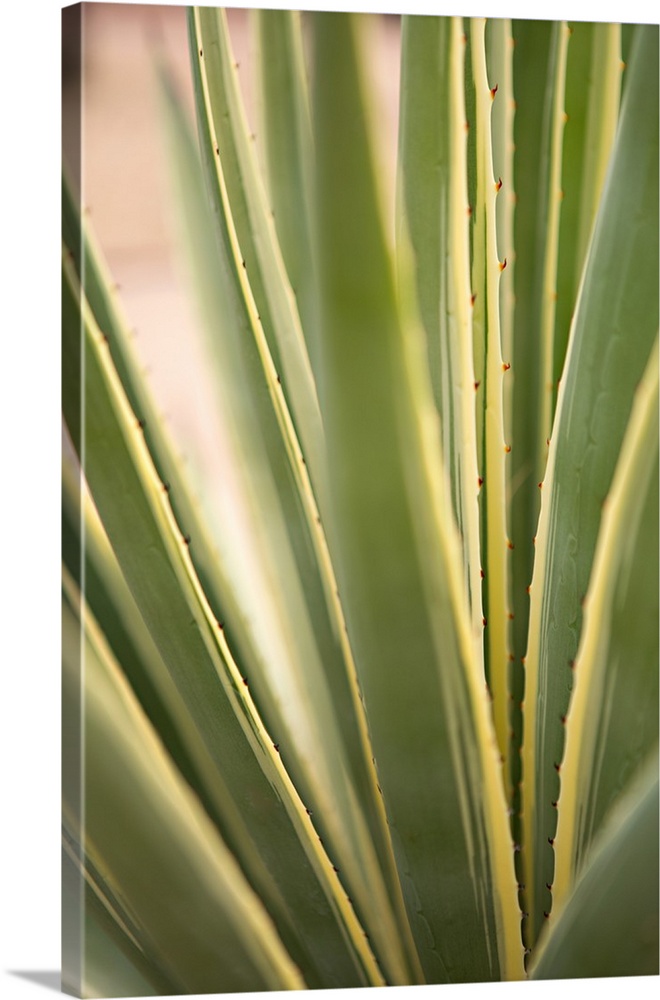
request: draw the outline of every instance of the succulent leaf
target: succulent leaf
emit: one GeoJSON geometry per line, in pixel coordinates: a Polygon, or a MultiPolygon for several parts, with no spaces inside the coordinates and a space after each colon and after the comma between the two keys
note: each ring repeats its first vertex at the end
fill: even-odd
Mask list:
{"type": "Polygon", "coordinates": [[[369,120],[360,77],[358,23],[330,14],[314,17],[314,67],[312,98],[316,150],[316,207],[324,381],[321,397],[327,436],[338,572],[366,706],[377,765],[408,913],[426,980],[433,982],[520,976],[522,961],[506,809],[487,703],[474,643],[447,478],[439,462],[440,443],[421,329],[399,318],[392,262],[386,242],[368,140],[369,120]],[[394,379],[399,387],[396,396],[383,391],[394,379]]]}
{"type": "Polygon", "coordinates": [[[311,364],[318,381],[319,373],[315,364],[319,350],[316,328],[316,310],[313,298],[311,216],[311,177],[313,150],[308,88],[303,46],[301,13],[296,11],[256,10],[254,14],[255,44],[261,56],[256,65],[259,110],[260,132],[263,142],[268,198],[274,215],[275,227],[290,282],[295,295],[311,364]]]}
{"type": "Polygon", "coordinates": [[[555,903],[567,895],[581,868],[590,844],[620,796],[658,741],[658,563],[658,376],[658,348],[657,341],[636,396],[613,481],[603,513],[591,579],[584,606],[584,627],[575,665],[575,688],[569,711],[566,752],[561,771],[560,810],[556,841],[555,903]]]}
{"type": "MultiPolygon", "coordinates": [[[[85,471],[90,488],[125,577],[180,694],[217,766],[216,780],[227,796],[226,831],[231,848],[236,851],[279,917],[280,925],[290,932],[300,966],[318,966],[341,982],[347,974],[353,983],[380,982],[380,977],[330,862],[316,836],[310,836],[311,821],[289,779],[273,741],[263,725],[223,634],[222,623],[215,619],[196,576],[188,550],[191,543],[176,522],[133,413],[110,360],[108,348],[82,296],[69,262],[64,263],[63,297],[65,347],[76,341],[82,324],[86,348],[85,471]],[[301,925],[293,925],[289,911],[299,913],[302,906],[309,914],[301,925]],[[346,922],[354,928],[344,938],[346,922]],[[313,931],[323,925],[326,932],[313,931]]],[[[70,428],[75,422],[67,404],[76,397],[67,390],[65,411],[70,428]]],[[[80,437],[73,445],[81,450],[80,437]]]]}
{"type": "Polygon", "coordinates": [[[567,713],[573,682],[573,669],[582,626],[582,606],[592,566],[603,501],[608,494],[636,389],[658,330],[658,157],[657,29],[650,26],[638,28],[613,156],[589,250],[568,349],[545,478],[531,594],[531,615],[526,669],[524,757],[524,837],[533,939],[552,903],[547,885],[553,883],[554,842],[559,780],[557,772],[565,754],[562,718],[567,713]]]}
{"type": "Polygon", "coordinates": [[[483,613],[482,609],[475,410],[472,389],[475,380],[472,353],[465,115],[462,81],[465,44],[460,20],[407,16],[402,23],[402,57],[397,250],[400,285],[406,285],[406,269],[414,269],[417,303],[426,338],[430,376],[442,434],[442,452],[449,471],[454,515],[464,542],[463,562],[475,636],[481,637],[483,613]]]}
{"type": "MultiPolygon", "coordinates": [[[[191,793],[170,762],[141,713],[128,686],[89,613],[85,611],[85,712],[87,723],[84,753],[85,767],[85,841],[90,855],[100,857],[112,883],[121,887],[122,894],[177,990],[192,992],[211,990],[221,979],[228,989],[300,988],[304,982],[279,941],[260,902],[191,793]],[[186,915],[190,906],[204,917],[192,924],[186,915]]],[[[64,664],[64,693],[77,684],[78,665],[76,660],[64,664]]],[[[64,633],[81,627],[67,602],[63,606],[64,633]]]]}
{"type": "Polygon", "coordinates": [[[571,320],[592,228],[602,190],[618,119],[622,68],[620,47],[621,25],[571,23],[567,59],[565,104],[566,118],[563,137],[561,188],[561,205],[553,357],[553,410],[564,362],[571,320]]]}
{"type": "Polygon", "coordinates": [[[617,976],[657,976],[659,967],[658,950],[659,867],[658,862],[659,813],[657,744],[636,781],[589,851],[582,871],[572,891],[556,914],[530,971],[533,979],[554,979],[617,976]]]}
{"type": "MultiPolygon", "coordinates": [[[[236,484],[250,538],[236,540],[234,526],[215,526],[221,552],[234,545],[237,559],[251,557],[256,568],[238,593],[243,615],[228,614],[228,624],[238,639],[247,678],[296,784],[319,822],[321,833],[349,895],[363,914],[373,911],[374,938],[394,982],[408,981],[409,962],[400,946],[406,925],[384,816],[355,675],[355,667],[321,517],[310,485],[306,464],[259,320],[250,301],[250,286],[238,260],[228,205],[223,202],[224,220],[215,235],[208,215],[194,147],[170,92],[167,96],[173,162],[177,169],[182,201],[190,207],[184,217],[202,316],[216,363],[218,401],[237,469],[236,484]]],[[[215,156],[213,168],[220,176],[224,160],[215,156]]]]}

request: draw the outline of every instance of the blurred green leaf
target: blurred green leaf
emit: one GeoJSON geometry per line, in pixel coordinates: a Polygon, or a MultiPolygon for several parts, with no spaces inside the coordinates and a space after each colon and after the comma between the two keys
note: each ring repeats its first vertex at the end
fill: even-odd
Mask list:
{"type": "MultiPolygon", "coordinates": [[[[142,933],[179,991],[211,991],[221,982],[229,990],[302,987],[302,980],[286,954],[262,906],[189,789],[171,765],[86,610],[85,627],[85,849],[100,862],[140,925],[142,933]]],[[[64,697],[77,683],[78,663],[64,661],[64,697]]],[[[81,627],[65,604],[63,620],[64,632],[81,627]]]]}
{"type": "Polygon", "coordinates": [[[636,398],[602,519],[591,579],[584,606],[584,626],[575,666],[575,688],[569,711],[570,724],[565,757],[561,769],[560,815],[557,832],[554,901],[568,894],[591,843],[639,766],[658,741],[658,667],[659,655],[657,612],[659,599],[658,530],[660,515],[658,503],[658,351],[657,340],[636,398]]]}
{"type": "Polygon", "coordinates": [[[659,868],[658,861],[659,813],[657,745],[639,780],[594,843],[575,887],[562,910],[555,913],[531,971],[533,979],[555,979],[596,977],[657,976],[659,971],[658,948],[659,868]]]}
{"type": "Polygon", "coordinates": [[[554,864],[552,844],[556,831],[559,784],[557,769],[563,758],[565,733],[561,718],[566,715],[573,683],[573,668],[582,626],[582,602],[588,587],[604,497],[608,494],[635,392],[658,330],[658,77],[657,28],[639,27],[614,152],[591,243],[570,340],[545,478],[531,594],[530,634],[526,663],[525,704],[531,707],[526,717],[523,749],[524,797],[524,833],[532,934],[535,938],[552,903],[546,885],[552,883],[554,864]]]}
{"type": "Polygon", "coordinates": [[[136,417],[131,412],[109,357],[107,346],[76,286],[75,276],[65,260],[63,288],[64,336],[75,340],[82,321],[86,347],[85,472],[92,494],[129,587],[182,699],[216,765],[217,794],[226,801],[223,835],[271,906],[273,915],[300,963],[313,977],[318,966],[342,980],[347,976],[355,983],[363,981],[362,962],[373,971],[373,964],[360,938],[355,952],[341,925],[356,923],[329,862],[316,838],[310,837],[311,822],[282,765],[277,749],[263,726],[223,635],[222,624],[215,620],[194,572],[187,548],[195,542],[183,536],[169,505],[168,496],[154,469],[136,417]],[[303,909],[308,915],[300,925],[291,919],[303,909]]]}
{"type": "Polygon", "coordinates": [[[205,205],[195,150],[171,91],[166,92],[172,159],[178,174],[178,187],[188,222],[187,236],[208,332],[213,337],[220,401],[239,469],[240,499],[256,553],[256,569],[249,594],[242,594],[245,625],[228,613],[229,624],[237,638],[251,687],[294,781],[320,823],[320,830],[344,885],[364,919],[370,917],[383,963],[395,982],[409,981],[408,960],[400,947],[401,925],[405,926],[389,836],[377,788],[353,660],[320,516],[307,479],[306,467],[266,345],[259,343],[260,327],[244,296],[249,290],[231,244],[229,216],[213,230],[205,205]]]}

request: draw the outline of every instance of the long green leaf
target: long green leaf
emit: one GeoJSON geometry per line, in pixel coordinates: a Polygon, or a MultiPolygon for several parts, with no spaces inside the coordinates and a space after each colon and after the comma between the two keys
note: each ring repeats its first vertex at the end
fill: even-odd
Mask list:
{"type": "Polygon", "coordinates": [[[503,380],[509,374],[510,362],[503,362],[500,326],[499,281],[507,262],[498,258],[496,227],[496,196],[500,188],[493,175],[491,113],[494,96],[487,79],[484,19],[472,19],[470,23],[470,50],[475,106],[475,158],[476,186],[472,217],[474,226],[474,293],[473,333],[475,341],[482,341],[484,360],[477,405],[483,405],[482,434],[482,489],[479,497],[482,520],[482,562],[484,574],[483,606],[484,610],[484,652],[486,675],[493,704],[493,714],[500,753],[504,767],[507,795],[511,796],[508,755],[510,747],[509,694],[509,624],[510,618],[508,557],[510,544],[507,533],[505,459],[507,454],[504,433],[503,380]]]}
{"type": "MultiPolygon", "coordinates": [[[[79,981],[93,959],[86,941],[87,921],[91,920],[101,925],[101,929],[124,954],[135,968],[158,992],[166,993],[176,988],[170,972],[164,967],[156,945],[147,940],[121,892],[112,885],[108,872],[102,870],[103,859],[92,860],[84,845],[83,827],[72,822],[68,799],[63,797],[63,856],[68,866],[68,878],[72,884],[74,880],[81,886],[85,912],[77,918],[81,921],[79,931],[81,943],[74,963],[77,967],[79,981]]],[[[69,648],[64,651],[63,663],[79,674],[84,661],[71,655],[82,638],[82,630],[77,610],[82,610],[81,597],[65,571],[62,578],[65,592],[63,615],[64,620],[75,604],[76,610],[74,616],[77,630],[74,636],[71,628],[64,628],[63,635],[69,648]]],[[[72,690],[69,685],[65,702],[69,699],[72,690]]],[[[68,903],[73,903],[69,892],[68,903]]]]}
{"type": "Polygon", "coordinates": [[[465,117],[462,81],[464,44],[460,19],[408,16],[402,23],[402,70],[399,142],[398,266],[404,283],[407,268],[414,267],[418,305],[426,337],[429,370],[442,430],[442,447],[450,477],[454,515],[463,538],[463,570],[468,589],[475,637],[482,634],[481,561],[479,538],[478,483],[475,410],[473,397],[474,371],[472,353],[465,117]]]}
{"type": "Polygon", "coordinates": [[[593,846],[580,877],[564,907],[554,913],[548,934],[531,969],[532,979],[567,979],[589,977],[657,976],[659,971],[658,941],[659,879],[659,812],[658,757],[656,745],[645,768],[593,846]]]}
{"type": "Polygon", "coordinates": [[[174,988],[176,984],[156,972],[135,940],[125,930],[89,884],[84,884],[84,916],[80,917],[80,909],[77,898],[78,886],[85,877],[75,859],[75,852],[65,843],[62,858],[63,968],[63,988],[82,996],[157,996],[174,988]],[[69,948],[77,934],[84,944],[71,952],[69,948]],[[68,921],[82,919],[80,928],[67,927],[68,921]]]}
{"type": "MultiPolygon", "coordinates": [[[[510,680],[512,699],[512,733],[513,831],[518,844],[521,838],[520,826],[522,762],[520,752],[523,730],[522,705],[524,690],[524,660],[527,644],[529,605],[528,588],[531,582],[534,557],[533,539],[536,532],[540,500],[534,474],[536,468],[538,375],[540,368],[538,326],[538,290],[540,269],[545,241],[546,193],[545,172],[548,92],[547,79],[551,71],[552,25],[546,21],[512,21],[513,46],[513,94],[516,107],[514,121],[514,164],[515,186],[514,246],[515,250],[514,284],[515,306],[510,376],[512,385],[510,454],[508,492],[511,539],[514,547],[511,553],[512,653],[510,680]]],[[[515,867],[522,885],[524,880],[519,852],[515,867]]]]}
{"type": "MultiPolygon", "coordinates": [[[[188,222],[186,236],[196,276],[196,289],[207,329],[214,338],[221,406],[229,432],[244,516],[249,526],[257,566],[248,591],[241,594],[247,626],[229,617],[253,691],[294,779],[318,819],[325,842],[364,921],[373,929],[374,943],[384,959],[386,970],[395,982],[408,982],[412,974],[405,953],[405,923],[385,819],[381,804],[352,657],[321,520],[307,476],[306,466],[259,322],[249,302],[249,292],[232,235],[232,218],[227,201],[221,199],[215,234],[210,224],[194,149],[172,92],[166,90],[171,156],[188,222]]],[[[213,152],[211,167],[222,189],[222,162],[213,152]]],[[[227,546],[227,531],[220,524],[215,530],[227,546]]],[[[246,554],[245,540],[236,554],[246,554]]]]}
{"type": "Polygon", "coordinates": [[[589,240],[603,186],[618,117],[621,80],[620,25],[575,23],[570,25],[566,81],[566,121],[563,140],[561,188],[562,195],[557,274],[555,324],[553,356],[553,390],[555,398],[563,367],[571,322],[589,240]]]}
{"type": "MultiPolygon", "coordinates": [[[[217,781],[217,766],[182,699],[153,638],[146,626],[121,570],[90,497],[80,467],[72,463],[65,464],[63,482],[63,562],[78,587],[84,586],[86,600],[144,711],[180,772],[193,789],[221,832],[227,829],[229,805],[224,785],[217,781]],[[80,499],[82,503],[82,525],[75,522],[80,499]],[[85,554],[82,563],[77,564],[75,554],[80,550],[85,554]]],[[[250,838],[234,815],[229,822],[247,853],[250,838]]],[[[251,870],[259,870],[262,863],[253,851],[250,863],[251,870]]]]}
{"type": "Polygon", "coordinates": [[[130,593],[88,493],[80,465],[69,456],[64,463],[62,482],[62,548],[63,564],[80,590],[84,589],[86,599],[95,617],[112,647],[113,653],[124,668],[143,708],[171,753],[176,757],[179,768],[186,772],[179,735],[164,703],[177,700],[176,691],[130,593]],[[165,686],[167,693],[164,700],[160,686],[165,686]]]}
{"type": "Polygon", "coordinates": [[[566,755],[562,764],[553,895],[555,905],[568,894],[590,845],[622,791],[658,740],[658,521],[658,351],[656,343],[637,395],[603,516],[589,587],[585,601],[582,639],[575,664],[575,687],[567,721],[566,755]]]}
{"type": "MultiPolygon", "coordinates": [[[[221,623],[216,620],[197,579],[188,549],[195,541],[184,537],[173,515],[164,485],[157,475],[136,417],[131,411],[109,356],[108,347],[78,289],[72,268],[65,261],[63,291],[65,347],[74,346],[82,330],[85,347],[85,383],[84,440],[74,434],[80,416],[75,409],[75,393],[64,392],[65,415],[76,447],[84,456],[83,465],[97,507],[128,584],[180,694],[217,767],[217,779],[228,801],[226,838],[271,909],[285,942],[309,981],[337,983],[379,982],[380,978],[351,909],[303,805],[292,786],[273,741],[263,726],[244,680],[233,659],[221,623]],[[250,866],[254,853],[262,863],[250,866]]],[[[80,372],[68,372],[74,386],[80,372]]]]}
{"type": "Polygon", "coordinates": [[[310,360],[314,370],[319,350],[316,334],[316,309],[313,296],[312,257],[312,242],[310,228],[312,158],[313,154],[306,72],[304,61],[301,15],[298,11],[256,10],[253,15],[256,47],[260,57],[257,61],[257,83],[260,129],[265,156],[268,196],[274,215],[275,226],[287,272],[297,303],[310,360]]]}
{"type": "Polygon", "coordinates": [[[524,762],[524,841],[532,934],[535,939],[552,902],[547,885],[552,885],[559,775],[564,748],[563,717],[567,712],[582,621],[581,603],[587,590],[604,499],[608,492],[630,412],[634,390],[643,373],[658,327],[658,77],[657,28],[639,28],[611,166],[601,202],[578,302],[560,393],[545,480],[531,595],[530,633],[526,667],[524,762]]]}
{"type": "MultiPolygon", "coordinates": [[[[142,430],[160,479],[167,487],[170,503],[177,521],[196,541],[192,556],[195,567],[216,617],[221,620],[231,616],[235,623],[239,617],[235,597],[215,553],[210,534],[189,487],[185,471],[138,362],[128,323],[123,313],[118,294],[91,227],[82,218],[73,192],[63,176],[62,189],[62,218],[63,242],[71,255],[71,262],[81,283],[84,274],[85,296],[99,328],[107,339],[108,350],[132,409],[142,423],[142,430]]],[[[82,370],[83,339],[68,344],[63,354],[63,376],[67,381],[67,393],[77,392],[77,403],[69,398],[70,418],[76,423],[76,411],[82,412],[82,386],[73,391],[72,384],[82,370]]]]}
{"type": "Polygon", "coordinates": [[[554,24],[552,67],[550,83],[551,99],[548,132],[548,142],[546,155],[547,171],[545,234],[538,303],[539,314],[540,366],[537,385],[539,410],[537,427],[536,458],[535,472],[537,480],[542,479],[545,471],[548,445],[553,423],[555,385],[553,376],[555,367],[555,329],[560,222],[563,197],[562,184],[562,161],[564,130],[566,123],[565,101],[566,71],[570,30],[565,22],[554,24]]]}
{"type": "MultiPolygon", "coordinates": [[[[324,381],[321,397],[327,435],[339,577],[365,700],[379,776],[390,823],[406,907],[427,982],[512,978],[522,975],[522,952],[508,824],[493,731],[470,620],[448,482],[438,460],[440,443],[421,330],[406,310],[406,325],[399,321],[391,258],[386,246],[368,136],[368,120],[358,54],[360,21],[322,13],[313,18],[314,61],[312,100],[316,150],[315,219],[320,280],[324,381]]],[[[403,288],[402,300],[409,303],[413,290],[403,288]]]]}
{"type": "MultiPolygon", "coordinates": [[[[190,992],[211,991],[219,986],[231,990],[302,987],[302,979],[277,937],[266,912],[195,799],[170,762],[148,724],[88,611],[84,611],[85,812],[84,849],[99,859],[140,924],[142,933],[179,989],[190,992]]],[[[64,661],[64,697],[79,684],[80,663],[64,661]]],[[[65,603],[63,622],[65,633],[82,627],[65,603]]]]}
{"type": "Polygon", "coordinates": [[[283,392],[289,402],[320,504],[325,490],[322,477],[323,435],[316,389],[293,293],[288,281],[271,213],[267,201],[244,113],[224,10],[211,8],[190,8],[187,13],[198,122],[208,189],[218,217],[231,205],[232,235],[238,247],[264,335],[280,376],[283,392]]]}
{"type": "MultiPolygon", "coordinates": [[[[514,176],[514,138],[515,102],[513,94],[513,58],[514,44],[511,21],[505,17],[486,21],[486,36],[488,81],[493,97],[491,117],[493,169],[498,188],[496,207],[497,256],[499,261],[507,260],[507,266],[501,274],[499,286],[501,343],[502,357],[510,364],[513,358],[514,286],[515,259],[514,238],[515,197],[514,176]]],[[[505,440],[509,442],[512,436],[513,377],[511,375],[504,380],[504,418],[505,440]]]]}

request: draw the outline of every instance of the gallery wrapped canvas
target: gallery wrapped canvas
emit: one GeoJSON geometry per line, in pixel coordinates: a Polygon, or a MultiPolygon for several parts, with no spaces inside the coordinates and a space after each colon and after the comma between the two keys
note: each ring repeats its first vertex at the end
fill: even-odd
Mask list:
{"type": "Polygon", "coordinates": [[[81,4],[63,12],[64,166],[62,186],[63,488],[63,984],[75,996],[95,997],[655,975],[658,965],[658,27],[409,14],[390,15],[81,4]],[[170,257],[156,246],[169,233],[170,257]]]}

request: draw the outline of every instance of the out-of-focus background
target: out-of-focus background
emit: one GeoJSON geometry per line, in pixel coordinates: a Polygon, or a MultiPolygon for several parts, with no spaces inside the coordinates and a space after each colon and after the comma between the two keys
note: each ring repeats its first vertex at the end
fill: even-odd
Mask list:
{"type": "MultiPolygon", "coordinates": [[[[135,345],[171,430],[194,467],[209,463],[218,451],[217,435],[208,419],[211,388],[199,343],[194,303],[188,291],[185,263],[177,252],[177,217],[165,150],[165,134],[159,116],[155,55],[164,54],[182,97],[193,115],[185,7],[86,3],[82,5],[80,91],[76,85],[75,57],[67,74],[67,41],[65,32],[63,115],[66,134],[71,123],[75,123],[80,105],[80,133],[82,201],[117,285],[129,324],[135,332],[135,345]]],[[[372,34],[373,72],[376,119],[383,141],[383,181],[392,208],[398,103],[399,17],[373,16],[372,34]]],[[[259,153],[259,132],[252,96],[250,11],[232,8],[228,13],[231,35],[251,126],[259,153]]],[[[64,157],[74,161],[75,150],[64,157]]]]}
{"type": "MultiPolygon", "coordinates": [[[[199,345],[195,308],[188,291],[185,264],[178,252],[177,223],[173,189],[166,156],[165,134],[160,117],[155,56],[164,56],[183,99],[193,115],[192,86],[189,69],[185,7],[109,4],[83,4],[80,25],[79,69],[73,52],[71,76],[64,72],[63,103],[64,133],[68,123],[80,119],[80,183],[82,204],[117,285],[126,319],[135,339],[135,347],[170,428],[184,453],[193,441],[199,450],[195,464],[207,461],[216,441],[208,420],[210,390],[199,345]]],[[[246,62],[247,11],[230,12],[237,60],[246,62]]],[[[64,152],[65,162],[74,163],[77,155],[75,126],[71,129],[73,149],[64,152]]]]}

